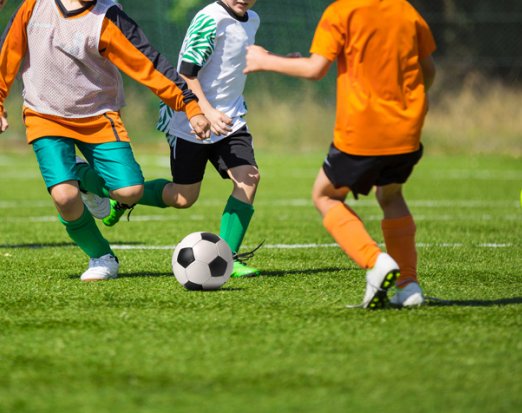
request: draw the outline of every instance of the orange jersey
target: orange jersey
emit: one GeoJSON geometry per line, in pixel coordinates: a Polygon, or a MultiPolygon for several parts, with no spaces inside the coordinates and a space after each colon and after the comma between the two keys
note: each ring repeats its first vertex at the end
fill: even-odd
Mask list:
{"type": "Polygon", "coordinates": [[[47,85],[35,93],[34,89],[24,91],[25,104],[24,113],[28,142],[43,136],[66,136],[90,143],[110,142],[115,140],[128,141],[128,136],[119,116],[119,110],[124,100],[119,96],[121,81],[119,73],[105,69],[107,64],[112,65],[151,90],[175,111],[185,111],[189,118],[202,113],[195,96],[180,77],[174,67],[153,48],[135,22],[131,19],[114,3],[104,0],[97,5],[87,6],[79,10],[68,12],[60,0],[25,0],[14,14],[0,41],[0,113],[4,112],[3,103],[21,66],[25,86],[37,84],[47,85]],[[85,27],[85,33],[74,32],[69,44],[61,43],[59,39],[75,19],[82,19],[99,10],[101,4],[106,4],[99,26],[99,34],[85,27]],[[70,82],[72,71],[78,82],[77,87],[86,92],[74,95],[74,84],[71,93],[59,93],[67,90],[65,83],[70,82]],[[70,110],[58,113],[56,109],[62,107],[59,98],[71,101],[70,110]],[[47,58],[37,48],[52,47],[49,56],[55,55],[62,60],[47,58]],[[42,41],[34,34],[34,30],[42,30],[46,41],[42,41]],[[40,65],[47,73],[35,71],[35,64],[40,65]],[[64,62],[70,65],[71,70],[62,70],[64,62]],[[31,68],[29,57],[37,56],[31,68]],[[86,105],[89,99],[96,104],[91,107],[86,105]],[[110,76],[114,76],[114,83],[110,84],[110,76]],[[91,38],[82,39],[85,34],[91,38]],[[104,82],[97,85],[97,79],[104,82]],[[51,9],[42,7],[52,5],[51,9]]]}
{"type": "Polygon", "coordinates": [[[420,60],[431,55],[435,49],[435,43],[427,23],[406,0],[338,0],[331,4],[325,11],[317,27],[310,52],[324,57],[331,61],[337,60],[337,108],[333,142],[338,149],[348,154],[369,156],[380,155],[392,155],[412,152],[419,149],[421,130],[427,108],[427,101],[420,64],[420,60]]]}

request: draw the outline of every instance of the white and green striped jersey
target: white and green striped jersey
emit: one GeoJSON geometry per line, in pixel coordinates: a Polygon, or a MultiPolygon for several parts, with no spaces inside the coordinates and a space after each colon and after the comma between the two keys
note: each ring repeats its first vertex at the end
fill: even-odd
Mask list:
{"type": "MultiPolygon", "coordinates": [[[[207,6],[198,12],[192,21],[185,36],[179,56],[178,65],[178,71],[184,75],[197,76],[207,99],[214,108],[223,112],[233,119],[232,133],[246,124],[243,117],[247,112],[246,104],[243,95],[246,77],[243,73],[247,46],[254,44],[256,33],[260,23],[259,15],[250,9],[244,17],[237,16],[223,3],[219,1],[207,6]]],[[[171,136],[176,136],[194,142],[202,143],[191,132],[191,127],[184,112],[174,112],[167,106],[161,103],[160,114],[157,128],[171,136]]],[[[209,142],[217,142],[225,137],[212,135],[209,142]]]]}

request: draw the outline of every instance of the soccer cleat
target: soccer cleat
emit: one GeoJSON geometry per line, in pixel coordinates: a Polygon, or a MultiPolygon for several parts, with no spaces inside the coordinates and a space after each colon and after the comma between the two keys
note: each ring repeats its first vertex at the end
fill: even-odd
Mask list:
{"type": "Polygon", "coordinates": [[[396,293],[390,298],[390,302],[392,305],[406,307],[421,306],[425,301],[424,296],[421,288],[417,282],[412,282],[402,288],[397,288],[396,293]]]}
{"type": "Polygon", "coordinates": [[[93,217],[100,219],[102,219],[106,217],[110,214],[111,210],[110,202],[109,198],[101,197],[93,193],[88,192],[80,191],[80,194],[82,201],[93,217]]]}
{"type": "MultiPolygon", "coordinates": [[[[107,217],[110,213],[111,208],[109,198],[99,196],[93,193],[85,191],[80,189],[80,195],[84,204],[87,208],[93,217],[100,219],[107,217]]],[[[76,164],[88,164],[85,160],[78,156],[76,156],[76,164]]]]}
{"type": "Polygon", "coordinates": [[[245,261],[253,257],[255,252],[264,244],[263,240],[259,245],[252,250],[247,252],[241,253],[234,253],[233,256],[234,261],[233,268],[231,275],[232,278],[251,277],[257,276],[260,274],[260,270],[246,265],[245,261]]]}
{"type": "Polygon", "coordinates": [[[106,217],[102,219],[103,224],[107,226],[113,226],[119,222],[120,218],[124,215],[125,211],[129,211],[129,216],[134,206],[130,207],[127,205],[123,204],[111,199],[110,202],[110,213],[106,217]]]}
{"type": "Polygon", "coordinates": [[[380,253],[373,268],[368,270],[366,274],[366,289],[362,305],[363,308],[375,309],[384,307],[388,302],[387,292],[389,288],[393,286],[399,274],[399,265],[393,260],[391,256],[385,253],[380,253]]]}
{"type": "Polygon", "coordinates": [[[110,254],[107,254],[103,256],[98,258],[90,258],[89,263],[88,269],[81,275],[81,281],[101,281],[116,278],[118,273],[119,265],[118,261],[116,257],[110,254]]]}
{"type": "Polygon", "coordinates": [[[235,278],[248,277],[252,277],[257,276],[260,274],[260,270],[252,267],[247,266],[245,263],[239,260],[235,260],[233,264],[233,269],[231,275],[231,277],[235,278]]]}

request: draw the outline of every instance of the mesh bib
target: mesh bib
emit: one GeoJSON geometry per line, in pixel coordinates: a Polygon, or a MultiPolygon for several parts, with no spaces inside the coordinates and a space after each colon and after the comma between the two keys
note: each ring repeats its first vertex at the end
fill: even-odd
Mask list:
{"type": "Polygon", "coordinates": [[[107,10],[116,4],[111,0],[99,0],[90,12],[80,17],[64,17],[57,7],[54,0],[38,0],[27,28],[28,50],[23,64],[22,75],[24,86],[23,97],[26,106],[40,113],[69,118],[78,118],[94,116],[110,111],[118,111],[124,104],[124,99],[121,75],[116,67],[99,53],[99,44],[102,25],[107,10]]]}

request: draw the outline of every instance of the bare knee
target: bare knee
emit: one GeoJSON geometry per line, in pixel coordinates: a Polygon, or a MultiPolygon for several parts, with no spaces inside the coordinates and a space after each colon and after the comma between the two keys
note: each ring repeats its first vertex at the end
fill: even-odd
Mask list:
{"type": "Polygon", "coordinates": [[[315,185],[312,191],[312,201],[314,206],[319,213],[324,217],[328,212],[332,208],[340,203],[344,203],[346,196],[346,192],[344,191],[337,192],[331,191],[327,188],[315,185]]]}
{"type": "Polygon", "coordinates": [[[55,186],[50,189],[50,193],[54,203],[59,213],[64,219],[69,221],[77,219],[81,216],[83,209],[83,204],[81,200],[79,191],[77,184],[70,182],[63,183],[55,186]]]}
{"type": "Polygon", "coordinates": [[[201,182],[196,183],[184,185],[175,183],[170,183],[165,186],[162,194],[164,203],[169,206],[180,209],[185,209],[189,208],[197,201],[200,192],[201,182]]]}
{"type": "Polygon", "coordinates": [[[180,209],[185,209],[189,208],[194,205],[197,200],[197,198],[189,198],[185,197],[180,194],[178,194],[178,195],[175,199],[170,206],[180,209]]]}
{"type": "Polygon", "coordinates": [[[251,204],[253,203],[261,177],[258,169],[254,166],[249,165],[247,166],[243,166],[232,168],[228,172],[234,186],[232,194],[235,198],[243,202],[251,204]]]}
{"type": "Polygon", "coordinates": [[[144,189],[144,185],[136,185],[132,186],[126,187],[111,191],[111,197],[117,201],[123,204],[130,205],[134,205],[140,200],[143,195],[144,189]]]}
{"type": "Polygon", "coordinates": [[[377,200],[380,206],[384,209],[389,207],[398,203],[403,203],[404,201],[402,190],[402,186],[394,184],[395,185],[389,185],[377,188],[376,195],[377,200]]]}
{"type": "Polygon", "coordinates": [[[398,184],[393,184],[377,188],[376,195],[377,200],[383,212],[385,219],[390,219],[403,217],[411,214],[402,193],[402,186],[398,184]]]}

